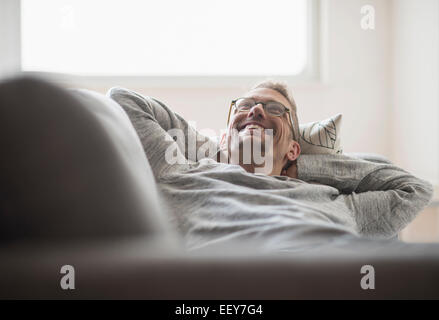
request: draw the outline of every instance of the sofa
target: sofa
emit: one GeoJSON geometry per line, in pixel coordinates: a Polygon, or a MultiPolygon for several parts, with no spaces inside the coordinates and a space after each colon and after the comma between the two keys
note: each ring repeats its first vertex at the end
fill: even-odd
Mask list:
{"type": "Polygon", "coordinates": [[[325,252],[283,255],[259,252],[244,244],[207,250],[185,251],[180,235],[167,222],[166,210],[139,139],[123,109],[104,95],[86,90],[66,90],[44,79],[18,76],[0,81],[0,298],[5,299],[365,299],[439,299],[439,247],[435,244],[397,244],[393,246],[368,246],[361,250],[329,250],[325,252]],[[374,266],[376,287],[365,289],[361,284],[364,266],[374,266]],[[72,266],[74,270],[74,288],[63,289],[63,266],[72,266]]]}

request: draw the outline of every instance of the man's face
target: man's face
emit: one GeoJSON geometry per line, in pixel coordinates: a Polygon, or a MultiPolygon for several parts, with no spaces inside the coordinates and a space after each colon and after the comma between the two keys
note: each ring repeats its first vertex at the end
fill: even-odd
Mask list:
{"type": "MultiPolygon", "coordinates": [[[[260,143],[263,155],[264,157],[271,156],[274,167],[284,166],[289,159],[287,155],[291,147],[292,139],[291,126],[289,120],[289,115],[287,111],[281,116],[274,116],[267,113],[261,104],[256,104],[247,112],[234,112],[231,117],[227,133],[228,148],[229,153],[238,151],[242,155],[242,148],[245,142],[260,143]],[[265,135],[269,132],[272,133],[272,144],[267,141],[266,137],[271,135],[265,135]],[[235,145],[230,142],[234,136],[236,140],[236,132],[239,141],[235,145]]],[[[284,96],[275,90],[266,88],[259,88],[250,91],[242,97],[247,98],[251,98],[257,102],[261,102],[266,103],[270,101],[278,102],[290,109],[292,107],[284,96]]]]}

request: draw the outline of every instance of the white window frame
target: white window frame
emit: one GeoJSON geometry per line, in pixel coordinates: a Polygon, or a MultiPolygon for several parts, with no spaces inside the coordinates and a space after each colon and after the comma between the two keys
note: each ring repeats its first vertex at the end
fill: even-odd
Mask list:
{"type": "MultiPolygon", "coordinates": [[[[43,73],[58,82],[73,83],[78,83],[85,86],[92,86],[96,87],[109,86],[117,84],[122,84],[126,86],[145,87],[236,87],[249,86],[269,75],[240,76],[83,76],[63,74],[43,73]]],[[[284,76],[270,75],[278,80],[282,80],[290,84],[304,84],[320,82],[321,66],[321,35],[320,24],[321,0],[308,0],[307,9],[308,18],[307,39],[307,61],[305,67],[300,74],[289,76],[284,76]]],[[[0,50],[0,61],[5,61],[9,66],[4,66],[0,63],[0,75],[2,70],[8,68],[14,71],[21,71],[21,13],[20,0],[2,0],[0,3],[0,12],[9,12],[8,19],[0,19],[0,29],[6,30],[7,37],[0,38],[7,43],[0,44],[0,46],[6,46],[12,50],[0,50]]],[[[24,72],[28,74],[41,75],[41,73],[35,72],[24,72]]]]}

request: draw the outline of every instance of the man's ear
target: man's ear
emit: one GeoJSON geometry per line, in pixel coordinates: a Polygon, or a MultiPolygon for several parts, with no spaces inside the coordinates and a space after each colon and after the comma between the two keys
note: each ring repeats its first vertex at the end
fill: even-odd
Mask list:
{"type": "Polygon", "coordinates": [[[300,144],[297,142],[293,140],[291,140],[288,150],[287,155],[286,153],[287,158],[289,161],[293,161],[297,159],[299,156],[301,152],[300,144]]]}

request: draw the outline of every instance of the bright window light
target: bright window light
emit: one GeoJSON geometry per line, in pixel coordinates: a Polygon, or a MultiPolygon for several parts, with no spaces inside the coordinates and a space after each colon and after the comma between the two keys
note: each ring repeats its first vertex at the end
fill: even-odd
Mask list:
{"type": "Polygon", "coordinates": [[[299,74],[307,65],[307,41],[308,29],[307,0],[273,0],[269,1],[249,0],[164,0],[156,1],[130,0],[22,0],[22,70],[27,71],[39,71],[101,76],[123,75],[128,76],[201,76],[205,75],[232,76],[271,75],[290,76],[299,74]]]}

